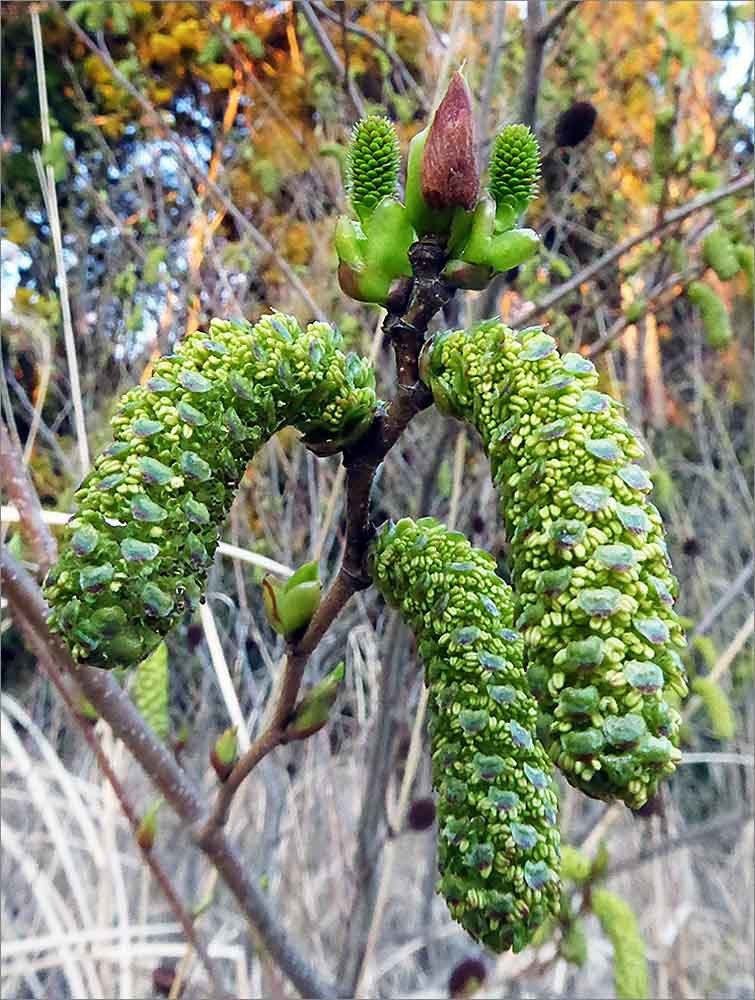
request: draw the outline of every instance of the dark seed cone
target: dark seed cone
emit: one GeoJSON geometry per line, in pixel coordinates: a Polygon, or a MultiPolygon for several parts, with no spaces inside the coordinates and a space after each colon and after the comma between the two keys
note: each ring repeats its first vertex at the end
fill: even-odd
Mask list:
{"type": "Polygon", "coordinates": [[[497,951],[523,948],[547,915],[557,912],[560,895],[559,875],[560,861],[557,803],[547,756],[535,735],[537,706],[527,687],[522,661],[522,641],[513,628],[513,594],[496,572],[493,556],[474,548],[460,532],[452,532],[430,517],[415,522],[407,518],[381,528],[369,554],[373,579],[387,601],[399,609],[416,636],[430,694],[430,728],[439,843],[440,893],[445,897],[452,915],[475,939],[497,951]]]}
{"type": "Polygon", "coordinates": [[[461,207],[469,211],[475,206],[479,192],[479,172],[474,117],[469,90],[463,76],[457,71],[452,78],[446,94],[437,109],[426,140],[421,173],[421,188],[424,199],[434,209],[461,207]]]}
{"type": "Polygon", "coordinates": [[[355,211],[364,219],[384,197],[391,196],[396,192],[399,166],[399,145],[394,125],[385,117],[371,116],[357,122],[353,130],[349,149],[347,175],[350,200],[355,211]]]}
{"type": "Polygon", "coordinates": [[[519,607],[516,625],[524,635],[529,684],[540,703],[539,732],[551,756],[570,782],[595,798],[620,798],[634,810],[642,805],[677,764],[680,717],[663,696],[667,690],[683,698],[688,688],[678,650],[685,640],[673,606],[677,585],[671,573],[660,513],[645,497],[653,487],[646,471],[634,462],[644,451],[612,398],[596,390],[598,376],[591,362],[578,354],[559,355],[555,341],[538,327],[515,333],[493,319],[469,329],[439,335],[423,357],[423,376],[448,412],[471,422],[481,434],[489,455],[511,545],[513,581],[519,607]]]}
{"type": "Polygon", "coordinates": [[[68,526],[59,561],[47,576],[46,595],[52,608],[51,627],[64,636],[75,658],[97,666],[110,668],[138,663],[153,650],[185,610],[196,608],[218,540],[218,533],[230,507],[241,475],[256,451],[282,426],[294,424],[314,446],[350,437],[370,422],[375,406],[374,373],[367,362],[341,351],[341,335],[324,323],[313,323],[303,332],[293,317],[274,313],[252,326],[246,322],[212,321],[209,335],[199,331],[178,344],[175,354],[158,360],[149,381],[125,394],[112,423],[115,440],[97,459],[77,493],[78,511],[68,526]]]}
{"type": "Polygon", "coordinates": [[[574,103],[557,117],[554,134],[556,145],[562,147],[573,147],[584,141],[592,133],[598,114],[597,109],[589,101],[580,101],[574,103]]]}
{"type": "Polygon", "coordinates": [[[540,171],[539,148],[536,138],[527,126],[520,124],[506,126],[496,137],[490,159],[488,188],[498,208],[505,206],[510,209],[515,219],[525,211],[535,193],[540,171]]]}

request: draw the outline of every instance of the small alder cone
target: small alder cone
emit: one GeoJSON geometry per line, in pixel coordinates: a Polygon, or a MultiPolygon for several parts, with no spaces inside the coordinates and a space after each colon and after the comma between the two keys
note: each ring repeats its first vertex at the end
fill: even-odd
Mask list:
{"type": "Polygon", "coordinates": [[[398,139],[394,126],[386,117],[370,116],[356,123],[352,132],[348,164],[348,183],[350,199],[355,210],[363,218],[371,212],[384,197],[392,196],[396,190],[399,166],[399,150],[398,139]]]}
{"type": "Polygon", "coordinates": [[[679,715],[663,697],[666,689],[683,698],[687,690],[686,675],[677,650],[685,641],[673,604],[677,583],[672,575],[659,511],[645,498],[652,486],[647,471],[634,463],[644,452],[616,402],[595,388],[598,377],[592,362],[576,353],[560,356],[554,340],[537,327],[515,333],[493,319],[468,330],[442,333],[426,346],[421,369],[439,407],[477,427],[490,457],[493,478],[502,495],[502,510],[511,544],[513,580],[518,606],[517,628],[523,630],[530,687],[540,702],[539,733],[552,757],[570,782],[595,798],[620,798],[634,810],[642,805],[679,760],[679,715]]]}
{"type": "Polygon", "coordinates": [[[522,214],[534,196],[540,174],[540,162],[539,147],[535,136],[527,126],[520,124],[506,126],[496,137],[490,159],[488,188],[499,210],[504,206],[510,210],[513,219],[522,214]]]}
{"type": "Polygon", "coordinates": [[[446,94],[437,109],[425,143],[421,174],[421,188],[424,199],[434,210],[460,206],[468,211],[474,207],[479,193],[479,173],[474,118],[469,91],[463,76],[457,71],[452,78],[446,94]]]}
{"type": "Polygon", "coordinates": [[[407,518],[381,526],[369,556],[373,580],[387,601],[397,608],[416,635],[430,693],[433,785],[437,793],[440,889],[454,918],[476,939],[496,951],[523,949],[545,917],[558,911],[560,853],[556,795],[552,784],[551,765],[535,733],[537,706],[527,687],[523,666],[521,637],[512,629],[513,599],[509,586],[496,574],[493,556],[472,547],[464,536],[427,517],[415,522],[407,518]]]}
{"type": "Polygon", "coordinates": [[[199,331],[178,343],[175,354],[158,360],[149,381],[125,394],[112,421],[115,441],[97,459],[76,494],[78,511],[68,525],[59,560],[47,576],[46,595],[52,609],[50,626],[64,636],[75,658],[95,666],[111,668],[137,663],[152,651],[185,609],[196,608],[218,540],[219,528],[227,514],[244,469],[259,448],[280,428],[290,423],[303,432],[310,446],[336,445],[359,434],[371,421],[375,405],[374,374],[368,362],[342,352],[340,334],[324,323],[313,323],[303,332],[293,317],[277,313],[252,324],[213,319],[209,334],[199,331]]]}

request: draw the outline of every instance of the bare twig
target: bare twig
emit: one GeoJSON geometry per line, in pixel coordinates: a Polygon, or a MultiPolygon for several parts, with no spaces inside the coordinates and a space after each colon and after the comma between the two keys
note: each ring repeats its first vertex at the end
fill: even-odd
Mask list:
{"type": "MultiPolygon", "coordinates": [[[[420,87],[414,79],[401,58],[392,49],[385,45],[377,35],[360,25],[346,20],[344,29],[358,37],[363,37],[388,57],[405,86],[412,90],[421,110],[427,110],[427,102],[420,87]]],[[[310,5],[322,16],[335,23],[341,23],[340,16],[328,9],[325,5],[314,0],[310,0],[310,5]]]]}
{"type": "Polygon", "coordinates": [[[494,91],[496,83],[499,61],[505,42],[506,0],[495,0],[493,7],[492,24],[490,34],[488,58],[483,85],[480,97],[478,112],[478,134],[481,140],[487,136],[487,125],[494,91]]]}
{"type": "Polygon", "coordinates": [[[731,182],[718,190],[702,196],[668,213],[660,224],[656,224],[627,239],[568,279],[525,313],[515,325],[523,328],[545,313],[564,298],[578,289],[584,283],[590,281],[640,243],[659,235],[667,229],[678,224],[691,215],[752,186],[755,179],[755,174],[749,173],[731,182]]]}
{"type": "Polygon", "coordinates": [[[537,107],[541,82],[543,59],[547,35],[542,35],[544,8],[544,0],[527,0],[526,43],[525,69],[520,99],[520,121],[534,130],[537,118],[537,107]]]}
{"type": "Polygon", "coordinates": [[[755,558],[751,558],[732,583],[692,630],[689,636],[690,641],[699,636],[705,634],[739,595],[746,586],[753,575],[755,568],[755,558]]]}
{"type": "Polygon", "coordinates": [[[610,864],[606,870],[606,876],[610,876],[633,870],[640,865],[654,858],[666,855],[680,848],[702,840],[707,841],[713,836],[731,827],[743,826],[748,822],[752,820],[753,812],[751,808],[737,810],[703,823],[696,824],[692,829],[677,837],[666,840],[655,846],[643,849],[637,854],[632,857],[610,864]]]}
{"type": "MultiPolygon", "coordinates": [[[[81,477],[89,470],[89,453],[80,384],[66,270],[63,254],[62,235],[53,168],[48,165],[44,170],[38,152],[35,157],[35,164],[40,175],[41,186],[51,231],[55,256],[66,352],[74,413],[74,418],[81,477]]],[[[49,145],[51,138],[43,49],[39,11],[35,5],[30,10],[33,37],[40,111],[40,119],[43,143],[49,145]]]]}

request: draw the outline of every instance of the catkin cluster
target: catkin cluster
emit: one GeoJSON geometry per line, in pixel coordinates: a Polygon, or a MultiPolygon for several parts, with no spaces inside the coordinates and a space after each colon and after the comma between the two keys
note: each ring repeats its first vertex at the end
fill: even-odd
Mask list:
{"type": "Polygon", "coordinates": [[[52,607],[51,626],[64,634],[75,658],[93,665],[110,668],[137,663],[150,653],[184,610],[196,607],[218,540],[218,530],[228,512],[241,475],[256,451],[280,428],[291,423],[301,431],[313,448],[327,451],[356,436],[372,418],[375,403],[374,374],[367,362],[342,352],[340,334],[324,323],[313,323],[303,331],[293,317],[274,313],[256,323],[213,320],[208,334],[199,331],[180,342],[174,354],[157,360],[150,380],[126,393],[112,422],[115,440],[98,458],[76,494],[78,511],[68,526],[60,560],[48,575],[45,594],[52,607]]]}
{"type": "Polygon", "coordinates": [[[510,588],[496,573],[495,560],[486,552],[473,548],[464,536],[427,517],[414,522],[409,519],[383,525],[371,549],[371,569],[374,581],[388,602],[398,608],[416,636],[430,694],[433,783],[438,795],[440,890],[453,916],[473,937],[497,951],[523,948],[538,925],[558,908],[560,855],[556,797],[551,778],[551,765],[535,733],[537,706],[527,687],[522,660],[523,649],[520,636],[513,629],[513,600],[510,588]]]}
{"type": "Polygon", "coordinates": [[[676,583],[671,573],[660,515],[646,497],[652,486],[647,472],[634,462],[644,454],[640,443],[623,418],[620,405],[596,388],[597,375],[592,362],[576,354],[559,355],[554,339],[535,327],[516,334],[498,321],[486,321],[467,331],[450,331],[435,338],[426,347],[421,370],[440,407],[476,426],[488,451],[511,545],[513,581],[518,601],[517,627],[523,631],[530,686],[540,702],[539,732],[551,756],[572,783],[593,797],[623,799],[632,809],[641,806],[678,761],[679,715],[664,698],[666,688],[683,697],[686,692],[686,675],[677,650],[685,641],[673,606],[676,583]]]}

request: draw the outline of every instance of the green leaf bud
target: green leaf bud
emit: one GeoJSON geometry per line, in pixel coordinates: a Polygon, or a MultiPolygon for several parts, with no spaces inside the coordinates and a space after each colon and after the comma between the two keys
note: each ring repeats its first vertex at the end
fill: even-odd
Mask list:
{"type": "Polygon", "coordinates": [[[157,815],[163,803],[162,798],[154,802],[149,808],[140,822],[136,832],[136,839],[139,847],[146,851],[152,850],[157,831],[157,815]]]}
{"type": "Polygon", "coordinates": [[[604,932],[613,946],[614,957],[613,962],[615,991],[618,1000],[646,1000],[650,995],[649,991],[647,962],[644,942],[640,933],[635,915],[625,901],[610,891],[603,888],[594,889],[591,896],[592,910],[599,921],[604,932]]]}
{"type": "Polygon", "coordinates": [[[284,741],[302,740],[312,735],[324,727],[329,720],[331,709],[335,703],[340,685],[344,677],[345,670],[344,663],[340,662],[331,672],[317,684],[300,700],[284,730],[284,741]]]}
{"type": "Polygon", "coordinates": [[[288,580],[281,584],[270,574],[263,579],[263,602],[268,620],[274,630],[288,639],[306,628],[320,603],[321,591],[321,583],[319,579],[317,562],[303,564],[288,580]]]}

